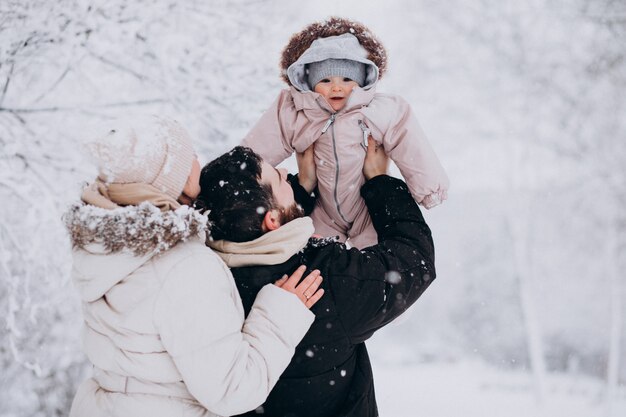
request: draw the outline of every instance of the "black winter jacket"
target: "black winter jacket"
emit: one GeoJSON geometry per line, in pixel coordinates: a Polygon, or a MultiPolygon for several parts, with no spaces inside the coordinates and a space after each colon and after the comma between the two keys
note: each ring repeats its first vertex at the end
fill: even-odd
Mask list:
{"type": "MultiPolygon", "coordinates": [[[[259,290],[284,274],[290,274],[301,264],[307,265],[307,272],[318,268],[324,278],[322,285],[326,293],[312,309],[316,316],[315,321],[297,348],[290,364],[282,375],[263,406],[244,415],[274,417],[333,417],[344,416],[365,417],[378,416],[371,365],[364,342],[377,330],[397,317],[416,301],[435,278],[434,249],[430,230],[404,181],[384,175],[375,177],[364,184],[361,190],[378,235],[379,244],[362,250],[348,249],[344,244],[324,239],[311,238],[305,248],[281,265],[240,267],[232,269],[247,315],[259,290]]],[[[306,193],[295,189],[296,199],[306,198],[306,193]]],[[[309,201],[302,206],[313,208],[309,201]]]]}

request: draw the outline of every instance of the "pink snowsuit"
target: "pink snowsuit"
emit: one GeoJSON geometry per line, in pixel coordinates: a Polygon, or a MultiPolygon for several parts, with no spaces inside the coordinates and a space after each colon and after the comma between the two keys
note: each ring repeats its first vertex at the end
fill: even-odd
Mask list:
{"type": "Polygon", "coordinates": [[[324,236],[338,236],[342,242],[348,239],[353,247],[363,248],[377,243],[377,236],[363,200],[360,195],[360,189],[365,181],[362,171],[368,135],[383,145],[385,151],[398,167],[416,201],[426,208],[431,208],[446,199],[449,184],[448,177],[423,132],[408,103],[399,96],[374,92],[377,78],[366,82],[365,88],[355,87],[343,109],[335,112],[321,95],[312,91],[301,91],[293,86],[281,92],[276,100],[243,140],[242,145],[250,147],[271,165],[275,166],[296,152],[302,152],[315,142],[314,154],[317,171],[319,196],[312,216],[317,234],[324,236]]]}

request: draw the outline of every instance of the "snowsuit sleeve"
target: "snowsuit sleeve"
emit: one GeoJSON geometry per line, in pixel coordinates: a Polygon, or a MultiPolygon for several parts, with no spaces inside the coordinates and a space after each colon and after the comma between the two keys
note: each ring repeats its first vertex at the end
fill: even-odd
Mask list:
{"type": "Polygon", "coordinates": [[[294,150],[291,145],[294,134],[293,128],[297,114],[289,90],[283,90],[274,102],[253,127],[240,144],[251,148],[263,158],[263,160],[274,166],[275,166],[293,154],[294,150]]]}
{"type": "Polygon", "coordinates": [[[376,102],[371,105],[372,116],[374,120],[378,119],[376,113],[387,117],[387,123],[378,123],[383,133],[383,145],[386,152],[398,167],[416,201],[426,208],[431,208],[441,203],[446,199],[449,186],[449,179],[443,167],[429,142],[409,104],[399,96],[389,95],[381,95],[376,98],[376,102]]]}
{"type": "Polygon", "coordinates": [[[193,259],[194,266],[192,270],[181,261],[171,270],[155,304],[155,318],[164,346],[170,354],[190,393],[208,410],[219,415],[234,415],[254,409],[263,403],[278,379],[290,361],[296,346],[313,322],[314,316],[295,296],[273,285],[266,285],[259,293],[247,318],[243,322],[243,312],[229,269],[215,256],[205,256],[199,259],[193,259]]]}
{"type": "Polygon", "coordinates": [[[383,175],[376,177],[365,183],[361,190],[361,194],[365,200],[378,235],[379,244],[360,250],[355,248],[348,250],[338,248],[331,260],[329,275],[336,277],[331,283],[339,316],[346,332],[353,343],[359,343],[369,338],[374,332],[400,315],[414,303],[435,279],[434,248],[430,230],[404,182],[398,179],[383,175]]]}

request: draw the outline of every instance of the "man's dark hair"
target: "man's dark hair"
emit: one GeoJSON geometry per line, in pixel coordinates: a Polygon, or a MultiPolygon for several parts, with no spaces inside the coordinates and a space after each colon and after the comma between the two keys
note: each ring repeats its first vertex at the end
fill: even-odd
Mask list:
{"type": "Polygon", "coordinates": [[[204,166],[201,172],[200,181],[201,191],[196,201],[196,207],[203,211],[209,210],[208,218],[212,222],[211,231],[211,239],[238,242],[251,241],[263,235],[262,224],[265,213],[276,206],[272,190],[270,185],[260,183],[262,166],[262,159],[248,147],[237,146],[231,151],[226,153],[204,166]]]}

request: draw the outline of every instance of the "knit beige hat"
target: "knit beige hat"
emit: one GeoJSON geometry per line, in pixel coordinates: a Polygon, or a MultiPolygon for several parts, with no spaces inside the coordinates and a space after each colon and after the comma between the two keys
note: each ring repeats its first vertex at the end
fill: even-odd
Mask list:
{"type": "Polygon", "coordinates": [[[129,184],[133,183],[148,184],[174,199],[179,199],[191,171],[195,154],[189,134],[177,121],[165,117],[150,115],[115,120],[107,122],[104,127],[104,132],[86,144],[87,150],[95,160],[101,182],[111,184],[129,184]]]}

